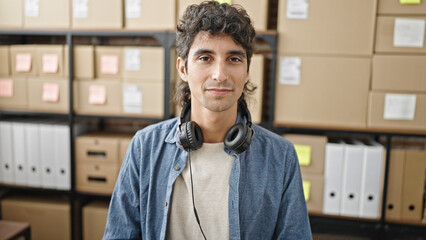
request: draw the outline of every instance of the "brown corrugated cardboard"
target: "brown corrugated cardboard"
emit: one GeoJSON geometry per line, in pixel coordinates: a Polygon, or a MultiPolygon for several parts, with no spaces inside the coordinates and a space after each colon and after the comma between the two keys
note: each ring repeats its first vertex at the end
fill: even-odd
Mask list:
{"type": "Polygon", "coordinates": [[[10,57],[9,61],[11,64],[11,71],[12,75],[17,76],[35,76],[38,74],[37,69],[38,62],[36,61],[37,51],[37,45],[10,45],[10,57]]]}
{"type": "Polygon", "coordinates": [[[82,209],[83,233],[83,239],[85,240],[98,239],[102,239],[104,232],[107,218],[108,214],[109,202],[93,201],[95,202],[91,202],[83,207],[82,209]]]}
{"type": "MultiPolygon", "coordinates": [[[[301,65],[299,66],[300,76],[300,81],[294,85],[280,84],[280,69],[277,70],[277,79],[275,103],[275,124],[297,125],[342,128],[366,128],[368,91],[370,78],[370,58],[322,57],[300,57],[301,65]]],[[[279,59],[280,64],[285,60],[279,59]]]]}
{"type": "Polygon", "coordinates": [[[262,114],[264,81],[264,70],[265,60],[263,55],[254,54],[251,60],[250,69],[250,82],[254,84],[257,88],[252,96],[247,97],[248,101],[247,102],[248,108],[251,114],[252,122],[256,123],[260,123],[262,120],[262,114]]]}
{"type": "Polygon", "coordinates": [[[120,154],[119,152],[120,160],[120,166],[123,163],[127,150],[132,140],[132,137],[128,137],[126,138],[124,137],[120,139],[120,154]]]}
{"type": "Polygon", "coordinates": [[[279,33],[278,51],[282,54],[296,53],[315,54],[331,54],[362,55],[367,56],[373,54],[373,48],[374,32],[376,13],[376,0],[344,0],[338,1],[332,0],[310,1],[309,0],[306,19],[289,19],[286,14],[287,10],[287,0],[279,0],[277,29],[279,33]]]}
{"type": "Polygon", "coordinates": [[[372,90],[398,91],[419,92],[426,93],[426,56],[393,55],[377,55],[379,54],[373,56],[372,86],[372,90]]]}
{"type": "Polygon", "coordinates": [[[395,14],[414,15],[425,15],[426,13],[426,2],[424,1],[418,1],[421,3],[415,4],[402,4],[401,1],[397,0],[380,0],[378,3],[378,14],[392,14],[397,15],[395,14]]]}
{"type": "Polygon", "coordinates": [[[283,136],[283,137],[291,142],[295,145],[296,150],[298,154],[301,171],[307,174],[323,174],[324,172],[325,149],[327,142],[327,137],[323,136],[306,135],[296,134],[287,134],[283,136]],[[300,150],[309,149],[308,151],[298,152],[299,148],[300,150]]]}
{"type": "Polygon", "coordinates": [[[2,93],[0,97],[0,109],[7,109],[12,110],[16,109],[20,110],[27,109],[28,105],[28,96],[27,98],[28,92],[27,79],[21,77],[0,76],[0,84],[6,84],[8,89],[1,89],[2,93]]]}
{"type": "Polygon", "coordinates": [[[23,21],[24,7],[24,0],[0,0],[0,28],[22,28],[24,20],[23,21]]]}
{"type": "Polygon", "coordinates": [[[108,78],[119,79],[124,75],[122,74],[123,68],[123,47],[107,46],[95,46],[95,54],[96,78],[108,78]]]}
{"type": "Polygon", "coordinates": [[[25,2],[24,17],[24,28],[31,29],[55,28],[62,29],[70,28],[71,4],[72,0],[39,0],[35,2],[33,1],[28,5],[27,1],[25,2]]]}
{"type": "Polygon", "coordinates": [[[75,144],[75,150],[76,162],[80,163],[89,162],[101,164],[105,163],[116,164],[120,162],[119,147],[120,140],[117,135],[105,134],[85,134],[87,135],[77,136],[75,144]]]}
{"type": "Polygon", "coordinates": [[[410,130],[426,130],[426,112],[423,110],[426,109],[426,94],[414,94],[408,93],[409,97],[414,95],[416,97],[414,113],[414,116],[412,120],[385,119],[385,110],[386,96],[389,94],[406,94],[399,92],[380,92],[372,91],[369,95],[368,125],[369,128],[378,129],[410,130]]]}
{"type": "Polygon", "coordinates": [[[407,150],[406,155],[404,171],[403,189],[402,198],[402,204],[401,219],[406,220],[414,220],[421,221],[422,217],[423,209],[423,199],[425,183],[426,156],[426,151],[407,150]]]}
{"type": "MultiPolygon", "coordinates": [[[[242,6],[246,10],[252,21],[252,23],[256,31],[263,31],[267,30],[268,14],[268,0],[231,0],[232,4],[237,4],[242,6]]],[[[194,4],[198,4],[202,2],[202,0],[178,0],[178,17],[180,18],[183,14],[188,5],[194,4]]]]}
{"type": "Polygon", "coordinates": [[[69,83],[68,79],[56,79],[34,78],[28,78],[28,109],[36,111],[40,111],[56,113],[69,113],[69,83]]]}
{"type": "Polygon", "coordinates": [[[122,93],[123,99],[121,109],[122,115],[137,116],[155,118],[162,118],[164,114],[164,86],[163,81],[157,80],[143,80],[125,79],[122,84],[122,93]]]}
{"type": "Polygon", "coordinates": [[[119,81],[111,80],[99,79],[94,80],[84,81],[74,81],[73,85],[74,87],[74,110],[77,114],[98,115],[119,115],[121,111],[122,102],[121,89],[121,84],[119,81]]]}
{"type": "Polygon", "coordinates": [[[322,213],[323,201],[324,176],[321,174],[310,174],[303,172],[302,175],[302,179],[304,183],[305,186],[310,186],[309,197],[306,202],[308,210],[311,213],[322,213]]]}
{"type": "Polygon", "coordinates": [[[70,210],[69,200],[56,198],[39,198],[24,196],[20,197],[10,197],[2,199],[1,203],[2,211],[2,218],[6,220],[29,222],[31,227],[31,239],[36,240],[54,239],[69,240],[71,235],[70,210]]]}
{"type": "Polygon", "coordinates": [[[10,73],[9,55],[9,46],[0,46],[0,76],[3,75],[9,75],[10,73]]]}
{"type": "Polygon", "coordinates": [[[123,26],[123,0],[89,0],[85,1],[78,1],[78,3],[74,2],[72,9],[73,9],[72,18],[72,28],[77,29],[121,29],[123,26]]]}
{"type": "Polygon", "coordinates": [[[125,28],[132,30],[176,30],[176,0],[164,0],[160,1],[140,0],[138,4],[131,4],[134,3],[138,3],[137,1],[133,1],[125,0],[125,28]]]}
{"type": "Polygon", "coordinates": [[[123,72],[123,77],[127,79],[138,79],[157,80],[164,81],[164,48],[160,47],[124,47],[122,55],[123,63],[122,62],[123,72]]]}
{"type": "Polygon", "coordinates": [[[74,67],[74,77],[76,80],[83,79],[81,80],[87,79],[91,79],[95,78],[95,56],[94,47],[92,46],[78,45],[73,47],[74,58],[73,60],[74,64],[73,69],[74,67]]]}
{"type": "MultiPolygon", "coordinates": [[[[377,24],[375,46],[375,52],[378,53],[419,53],[423,54],[426,53],[426,45],[423,39],[423,47],[394,47],[394,35],[395,21],[398,17],[388,16],[379,16],[377,19],[377,24]]],[[[426,17],[409,17],[408,19],[426,20],[426,17]]],[[[400,19],[407,19],[407,17],[399,17],[400,19]]]]}
{"type": "Polygon", "coordinates": [[[385,215],[387,220],[399,220],[401,217],[401,211],[403,184],[404,175],[405,157],[405,150],[401,149],[392,149],[391,152],[389,167],[388,185],[386,203],[386,210],[385,215]]]}
{"type": "Polygon", "coordinates": [[[105,194],[112,194],[117,178],[119,170],[119,165],[117,164],[84,163],[76,163],[76,190],[82,192],[96,193],[105,194]]]}
{"type": "Polygon", "coordinates": [[[37,71],[39,76],[46,77],[52,76],[53,77],[64,77],[64,45],[37,45],[37,54],[36,58],[37,66],[37,71]]]}

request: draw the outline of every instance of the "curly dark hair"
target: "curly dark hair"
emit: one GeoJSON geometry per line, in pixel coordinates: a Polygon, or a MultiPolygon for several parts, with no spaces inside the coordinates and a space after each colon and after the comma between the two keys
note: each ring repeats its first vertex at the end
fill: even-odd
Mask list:
{"type": "MultiPolygon", "coordinates": [[[[214,36],[223,34],[231,36],[234,41],[245,49],[247,58],[247,69],[249,70],[252,55],[254,51],[256,34],[250,18],[245,10],[240,5],[230,5],[226,3],[221,4],[215,1],[205,1],[196,6],[196,4],[188,6],[177,26],[176,45],[177,55],[184,60],[185,65],[185,69],[189,68],[187,64],[189,51],[196,36],[201,31],[205,31],[214,36]]],[[[174,97],[174,101],[182,107],[190,98],[191,93],[187,82],[180,80],[176,87],[174,97]]],[[[249,80],[244,87],[242,98],[248,94],[252,94],[256,88],[249,80]]]]}

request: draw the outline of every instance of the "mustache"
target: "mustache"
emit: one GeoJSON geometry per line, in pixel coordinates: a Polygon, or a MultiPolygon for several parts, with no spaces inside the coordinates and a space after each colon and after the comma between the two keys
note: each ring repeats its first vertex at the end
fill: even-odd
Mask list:
{"type": "Polygon", "coordinates": [[[221,88],[226,89],[234,90],[235,88],[234,84],[232,82],[228,81],[224,80],[226,81],[219,82],[215,81],[208,81],[203,84],[203,89],[221,88]]]}

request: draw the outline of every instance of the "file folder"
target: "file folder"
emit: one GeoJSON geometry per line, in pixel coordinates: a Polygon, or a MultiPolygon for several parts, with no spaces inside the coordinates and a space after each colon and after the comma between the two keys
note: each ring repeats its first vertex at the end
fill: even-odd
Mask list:
{"type": "Polygon", "coordinates": [[[27,143],[26,147],[26,151],[28,163],[29,173],[28,171],[27,185],[34,187],[41,187],[42,183],[41,179],[42,175],[41,174],[40,151],[40,144],[39,125],[34,122],[32,123],[27,123],[25,127],[27,143]]]}
{"type": "Polygon", "coordinates": [[[392,149],[390,158],[389,163],[388,178],[388,182],[386,202],[385,219],[388,220],[401,220],[401,211],[403,188],[404,175],[405,159],[405,149],[392,149]]]}
{"type": "Polygon", "coordinates": [[[12,123],[7,121],[0,121],[0,165],[1,163],[0,170],[0,181],[7,184],[14,184],[15,180],[15,171],[13,157],[12,138],[13,140],[12,131],[12,123]]]}
{"type": "Polygon", "coordinates": [[[26,150],[26,140],[25,127],[26,123],[22,122],[12,122],[12,129],[13,139],[12,144],[14,160],[15,176],[15,184],[24,186],[27,185],[27,178],[29,174],[27,161],[26,150]]]}
{"type": "Polygon", "coordinates": [[[56,182],[55,173],[56,169],[55,162],[55,151],[52,149],[55,144],[56,139],[55,136],[55,130],[53,125],[48,123],[44,123],[39,125],[40,129],[40,152],[42,172],[42,188],[56,188],[56,182]]]}
{"type": "Polygon", "coordinates": [[[54,151],[55,167],[56,165],[55,171],[56,185],[56,189],[67,190],[71,189],[71,163],[70,159],[71,155],[70,144],[70,129],[68,125],[63,124],[54,125],[55,135],[55,146],[52,150],[54,151]]]}

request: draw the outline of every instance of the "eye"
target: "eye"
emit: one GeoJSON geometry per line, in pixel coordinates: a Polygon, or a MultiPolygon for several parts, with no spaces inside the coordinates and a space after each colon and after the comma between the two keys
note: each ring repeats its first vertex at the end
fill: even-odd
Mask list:
{"type": "Polygon", "coordinates": [[[210,60],[211,59],[207,56],[201,56],[197,59],[200,61],[201,61],[205,62],[210,60]]]}
{"type": "Polygon", "coordinates": [[[229,60],[232,62],[242,62],[241,58],[237,57],[231,57],[229,60]]]}

